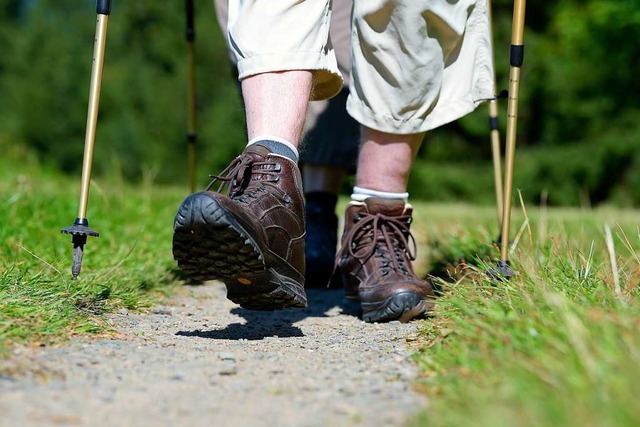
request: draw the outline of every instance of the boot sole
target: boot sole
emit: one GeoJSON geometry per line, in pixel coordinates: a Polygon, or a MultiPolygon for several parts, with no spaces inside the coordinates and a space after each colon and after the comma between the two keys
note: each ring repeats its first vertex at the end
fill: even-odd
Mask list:
{"type": "Polygon", "coordinates": [[[362,315],[363,320],[370,323],[375,322],[384,322],[397,320],[402,323],[406,323],[413,319],[424,316],[430,308],[430,303],[417,293],[411,292],[401,292],[387,298],[381,303],[369,303],[361,302],[363,314],[362,315]]]}
{"type": "Polygon", "coordinates": [[[216,199],[204,193],[197,193],[190,196],[182,203],[175,218],[172,250],[179,267],[187,274],[197,280],[219,280],[225,283],[227,290],[227,298],[246,309],[257,310],[275,310],[287,308],[305,308],[307,302],[304,290],[304,285],[278,271],[266,260],[263,252],[250,235],[216,199]]]}

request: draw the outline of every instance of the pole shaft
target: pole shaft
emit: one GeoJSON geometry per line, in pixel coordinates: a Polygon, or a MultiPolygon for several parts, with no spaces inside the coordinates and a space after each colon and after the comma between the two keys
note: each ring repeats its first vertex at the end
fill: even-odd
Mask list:
{"type": "Polygon", "coordinates": [[[518,104],[518,98],[520,74],[520,68],[516,67],[512,67],[510,71],[510,78],[508,108],[506,138],[505,171],[504,193],[503,200],[504,208],[502,217],[501,248],[501,261],[508,261],[509,234],[512,205],[513,181],[513,174],[515,159],[515,153],[517,126],[518,104]]]}
{"type": "Polygon", "coordinates": [[[512,29],[512,34],[511,45],[524,45],[524,24],[525,20],[526,0],[514,0],[514,11],[512,29]]]}
{"type": "Polygon", "coordinates": [[[192,41],[195,39],[194,10],[194,5],[193,0],[186,0],[185,4],[186,8],[186,33],[185,33],[187,41],[192,41]]]}
{"type": "Polygon", "coordinates": [[[526,5],[526,0],[515,0],[514,5],[510,59],[509,91],[507,121],[504,188],[502,228],[501,237],[501,252],[500,259],[503,263],[508,263],[509,233],[511,219],[513,184],[513,178],[517,129],[519,91],[521,70],[524,56],[524,24],[526,5]]]}
{"type": "MultiPolygon", "coordinates": [[[[488,103],[491,147],[494,173],[494,185],[496,200],[496,205],[498,228],[500,229],[502,225],[503,205],[503,183],[500,134],[498,121],[499,113],[497,99],[493,99],[488,103]]],[[[492,2],[488,0],[487,4],[489,24],[490,39],[492,54],[492,62],[494,73],[493,86],[494,94],[498,94],[495,72],[495,60],[493,34],[493,25],[492,2]]]]}
{"type": "Polygon", "coordinates": [[[195,72],[195,62],[194,47],[192,43],[188,43],[188,48],[188,117],[188,132],[191,134],[195,134],[197,125],[196,122],[196,95],[195,72]]]}
{"type": "Polygon", "coordinates": [[[194,46],[195,36],[194,9],[193,0],[186,0],[186,34],[188,62],[188,115],[187,132],[188,154],[188,177],[190,191],[195,193],[196,187],[196,162],[197,156],[196,147],[197,137],[196,92],[195,65],[195,50],[194,46]]]}
{"type": "Polygon", "coordinates": [[[191,40],[188,44],[188,132],[187,136],[188,148],[189,189],[194,193],[196,189],[196,153],[197,131],[196,106],[196,94],[195,71],[195,59],[193,42],[191,40]]]}
{"type": "Polygon", "coordinates": [[[97,18],[92,68],[86,128],[80,199],[78,213],[78,218],[86,218],[87,207],[88,203],[94,145],[97,123],[104,57],[108,19],[108,15],[104,14],[98,14],[97,18]]]}
{"type": "MultiPolygon", "coordinates": [[[[492,127],[490,134],[491,140],[492,155],[494,170],[494,179],[497,211],[498,227],[501,227],[503,212],[503,178],[502,173],[500,135],[499,129],[492,127]]],[[[490,121],[493,123],[497,122],[498,116],[498,107],[496,99],[489,102],[489,111],[490,121]]]]}

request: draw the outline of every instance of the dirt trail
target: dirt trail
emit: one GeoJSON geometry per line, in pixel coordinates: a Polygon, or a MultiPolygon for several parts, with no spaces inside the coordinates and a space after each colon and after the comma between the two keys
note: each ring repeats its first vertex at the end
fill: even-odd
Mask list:
{"type": "Polygon", "coordinates": [[[165,306],[156,307],[147,314],[131,314],[124,310],[109,318],[119,332],[117,338],[81,340],[60,348],[17,349],[9,363],[30,367],[25,375],[0,374],[0,426],[9,426],[353,426],[362,425],[375,426],[400,425],[427,402],[411,388],[418,371],[408,359],[407,341],[415,334],[417,323],[367,324],[350,315],[342,314],[340,307],[341,291],[310,290],[308,309],[264,313],[244,310],[225,299],[223,285],[210,283],[204,286],[190,287],[165,306]]]}

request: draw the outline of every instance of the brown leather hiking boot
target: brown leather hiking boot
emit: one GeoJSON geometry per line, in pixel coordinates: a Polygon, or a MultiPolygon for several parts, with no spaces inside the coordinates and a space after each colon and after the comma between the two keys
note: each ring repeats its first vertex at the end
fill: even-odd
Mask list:
{"type": "Polygon", "coordinates": [[[306,298],[304,290],[304,212],[300,173],[295,162],[284,157],[272,153],[257,142],[248,147],[202,192],[192,194],[183,201],[174,220],[173,255],[179,266],[184,272],[198,280],[220,279],[227,286],[227,297],[247,309],[268,310],[306,306],[306,298]],[[214,191],[210,190],[217,182],[219,187],[214,191]],[[227,196],[220,193],[226,186],[227,196]]]}
{"type": "Polygon", "coordinates": [[[398,320],[405,322],[424,314],[432,307],[433,289],[428,282],[417,277],[410,262],[415,259],[415,242],[409,230],[411,220],[412,208],[403,201],[377,198],[369,198],[362,202],[352,202],[347,206],[345,218],[345,227],[340,251],[336,258],[334,277],[334,283],[341,282],[345,289],[347,299],[360,301],[363,319],[368,322],[398,320]]]}

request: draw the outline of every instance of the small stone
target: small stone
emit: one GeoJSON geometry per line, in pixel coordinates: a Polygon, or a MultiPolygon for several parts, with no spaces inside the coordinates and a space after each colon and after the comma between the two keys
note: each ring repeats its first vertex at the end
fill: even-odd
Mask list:
{"type": "Polygon", "coordinates": [[[224,367],[219,370],[219,375],[226,376],[236,375],[237,373],[237,368],[235,364],[229,365],[224,367]]]}
{"type": "Polygon", "coordinates": [[[419,339],[418,335],[409,335],[405,337],[405,341],[408,342],[414,342],[418,340],[419,339]]]}
{"type": "Polygon", "coordinates": [[[235,357],[232,353],[225,352],[221,352],[217,353],[218,360],[234,362],[236,361],[235,357]]]}

